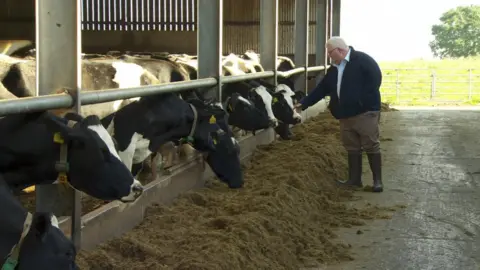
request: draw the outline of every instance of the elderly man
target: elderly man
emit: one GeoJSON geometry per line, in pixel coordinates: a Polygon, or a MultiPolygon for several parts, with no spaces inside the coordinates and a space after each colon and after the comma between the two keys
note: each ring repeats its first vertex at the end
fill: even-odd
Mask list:
{"type": "Polygon", "coordinates": [[[373,192],[383,192],[381,161],[381,156],[379,138],[379,124],[381,104],[381,98],[379,90],[382,80],[381,70],[375,60],[364,52],[354,50],[353,46],[348,46],[341,37],[332,37],[327,42],[327,52],[333,63],[322,80],[313,91],[296,105],[297,109],[304,110],[313,105],[328,95],[330,96],[329,108],[333,116],[340,121],[341,138],[344,146],[348,153],[349,176],[347,181],[337,181],[340,185],[351,187],[363,187],[362,178],[362,151],[366,151],[373,177],[373,192]]]}

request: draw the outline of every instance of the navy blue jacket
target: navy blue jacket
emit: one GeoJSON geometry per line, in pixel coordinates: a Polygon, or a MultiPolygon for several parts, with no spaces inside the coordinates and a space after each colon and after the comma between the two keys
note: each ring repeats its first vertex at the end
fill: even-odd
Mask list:
{"type": "Polygon", "coordinates": [[[356,51],[351,47],[350,58],[345,67],[343,73],[340,91],[340,100],[337,94],[337,68],[332,65],[329,67],[325,76],[322,80],[305,98],[300,101],[303,110],[315,104],[326,96],[330,96],[329,108],[332,115],[337,119],[352,117],[368,111],[380,111],[381,105],[380,87],[382,80],[382,74],[379,66],[374,59],[365,53],[360,51],[356,51]]]}

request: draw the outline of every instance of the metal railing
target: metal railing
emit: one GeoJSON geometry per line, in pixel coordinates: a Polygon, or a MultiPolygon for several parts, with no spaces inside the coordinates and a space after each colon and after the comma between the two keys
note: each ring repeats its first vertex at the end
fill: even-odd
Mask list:
{"type": "Polygon", "coordinates": [[[195,31],[197,15],[197,0],[97,0],[81,0],[82,30],[93,31],[191,31],[195,31]]]}
{"type": "MultiPolygon", "coordinates": [[[[325,40],[331,26],[331,20],[327,22],[326,18],[332,13],[332,6],[339,4],[340,0],[317,0],[317,52],[316,62],[319,66],[305,68],[307,61],[306,44],[308,44],[308,14],[296,13],[296,38],[302,42],[295,42],[295,64],[301,66],[287,72],[279,72],[275,71],[277,55],[276,42],[271,42],[278,39],[278,0],[262,0],[260,42],[261,65],[268,71],[244,75],[222,77],[220,71],[222,40],[223,0],[198,0],[198,21],[199,21],[197,34],[198,44],[198,80],[129,88],[81,92],[81,0],[72,1],[58,0],[36,1],[36,97],[32,97],[0,101],[0,116],[29,112],[66,108],[74,109],[77,113],[81,113],[82,105],[94,104],[123,99],[173,92],[178,92],[190,89],[219,86],[223,84],[259,78],[289,77],[295,74],[303,74],[294,80],[301,89],[306,89],[307,81],[307,72],[323,71],[327,63],[326,58],[325,40]],[[63,88],[69,93],[59,94],[48,94],[63,88]]],[[[72,203],[71,236],[76,247],[80,249],[81,231],[81,203],[79,191],[74,191],[73,196],[70,200],[62,199],[62,204],[72,203]]],[[[57,190],[52,190],[52,185],[36,186],[36,211],[51,211],[58,194],[57,190]]],[[[296,9],[308,11],[308,0],[296,0],[296,9]]],[[[218,87],[216,97],[221,97],[221,92],[218,87]]],[[[334,14],[335,20],[339,22],[339,14],[334,14]]]]}
{"type": "Polygon", "coordinates": [[[390,69],[382,68],[383,80],[381,88],[382,99],[390,103],[395,104],[431,102],[431,103],[440,102],[444,103],[467,102],[480,102],[480,69],[468,68],[404,68],[390,69]]]}
{"type": "MultiPolygon", "coordinates": [[[[214,78],[206,78],[194,80],[138,87],[108,89],[100,91],[89,91],[81,94],[80,99],[81,105],[86,105],[95,104],[124,99],[154,95],[165,93],[173,93],[193,89],[211,87],[216,85],[221,81],[222,84],[232,83],[249,80],[274,77],[275,73],[280,77],[287,78],[297,74],[322,71],[325,70],[325,66],[315,66],[311,67],[306,67],[296,68],[286,72],[267,71],[242,75],[228,76],[221,76],[220,80],[214,78]]],[[[75,97],[66,93],[64,94],[56,94],[34,97],[30,97],[15,99],[0,100],[0,116],[22,113],[74,107],[75,97]]]]}

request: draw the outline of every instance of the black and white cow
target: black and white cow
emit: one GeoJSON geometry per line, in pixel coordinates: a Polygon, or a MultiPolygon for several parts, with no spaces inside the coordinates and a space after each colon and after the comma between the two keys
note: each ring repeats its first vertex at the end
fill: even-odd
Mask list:
{"type": "Polygon", "coordinates": [[[182,67],[168,60],[168,56],[158,55],[151,55],[149,54],[144,56],[136,55],[122,55],[119,59],[128,63],[132,63],[136,64],[140,66],[150,73],[157,79],[158,79],[158,83],[166,83],[182,81],[186,81],[190,79],[189,76],[188,71],[182,67]]]}
{"type": "MultiPolygon", "coordinates": [[[[276,87],[268,83],[264,80],[251,80],[251,81],[232,83],[222,85],[222,101],[230,115],[228,124],[246,131],[254,131],[264,129],[271,127],[275,128],[278,134],[284,139],[289,138],[289,130],[284,128],[278,128],[279,122],[285,124],[296,124],[301,122],[301,116],[293,108],[294,102],[301,93],[295,93],[286,85],[280,84],[276,87]],[[234,109],[231,102],[234,102],[239,108],[234,109]]],[[[222,66],[223,76],[227,76],[242,75],[248,73],[253,73],[264,70],[261,65],[254,60],[245,60],[233,54],[231,54],[223,58],[222,66]]],[[[190,74],[196,73],[197,65],[197,60],[193,57],[184,57],[180,55],[174,55],[173,60],[190,68],[190,74]]]]}
{"type": "Polygon", "coordinates": [[[290,125],[295,125],[301,123],[302,119],[301,115],[294,109],[294,105],[298,102],[304,97],[304,93],[301,91],[292,91],[289,86],[283,84],[279,84],[275,86],[264,80],[259,80],[261,84],[269,90],[273,97],[272,106],[273,111],[277,119],[279,120],[279,124],[274,128],[275,132],[284,140],[288,140],[292,138],[292,134],[290,129],[290,125]]]}
{"type": "MultiPolygon", "coordinates": [[[[235,89],[237,83],[222,86],[224,94],[221,106],[229,113],[229,125],[240,128],[244,130],[253,132],[270,127],[275,127],[277,123],[272,111],[269,115],[265,110],[265,105],[259,108],[258,104],[266,97],[268,98],[268,93],[263,89],[258,89],[255,94],[251,94],[252,100],[247,96],[243,96],[238,93],[229,91],[224,89],[235,89]]],[[[169,55],[167,56],[150,54],[151,59],[146,59],[127,57],[129,62],[135,62],[161,78],[161,74],[158,74],[159,67],[162,67],[162,72],[167,74],[163,76],[169,76],[179,81],[197,79],[197,58],[194,56],[189,56],[184,54],[180,55],[169,55]],[[168,66],[165,62],[165,60],[171,63],[168,66]]],[[[185,99],[193,98],[194,100],[200,98],[197,94],[202,91],[189,91],[181,92],[180,95],[185,99]]],[[[224,67],[224,73],[234,72],[232,68],[224,67]]]]}
{"type": "MultiPolygon", "coordinates": [[[[135,58],[120,54],[116,57],[92,54],[94,55],[82,55],[82,92],[87,92],[94,91],[99,92],[108,89],[137,87],[158,84],[162,82],[178,81],[181,76],[171,72],[168,68],[172,64],[168,62],[152,65],[148,65],[148,61],[141,58],[137,62],[135,58]],[[160,79],[157,78],[145,68],[137,63],[138,62],[142,64],[146,63],[150,70],[155,73],[160,79]]],[[[13,94],[19,97],[24,97],[33,96],[35,92],[35,59],[26,60],[10,58],[3,61],[0,58],[0,67],[5,63],[5,78],[6,88],[13,94]]],[[[113,101],[96,104],[82,105],[82,115],[97,115],[100,119],[116,111],[120,108],[131,102],[140,98],[133,98],[129,99],[113,101]]],[[[51,110],[58,115],[63,115],[67,110],[63,109],[51,110]]],[[[52,94],[59,93],[53,90],[52,94]]]]}
{"type": "Polygon", "coordinates": [[[226,112],[219,105],[207,104],[198,99],[182,100],[177,94],[170,93],[143,97],[138,101],[133,102],[120,109],[116,112],[102,119],[103,124],[116,140],[120,157],[134,175],[141,169],[143,161],[154,152],[158,151],[161,146],[170,141],[181,143],[189,143],[197,150],[206,154],[206,161],[219,179],[228,184],[229,188],[240,188],[243,184],[243,177],[239,157],[239,146],[227,124],[228,120],[226,112]]]}
{"type": "Polygon", "coordinates": [[[254,59],[244,58],[239,57],[232,53],[222,58],[222,66],[240,70],[245,73],[250,73],[263,72],[264,70],[259,61],[255,61],[254,59]]]}
{"type": "MultiPolygon", "coordinates": [[[[302,91],[294,90],[294,81],[296,76],[295,75],[288,78],[278,77],[277,80],[277,87],[268,83],[264,79],[262,83],[271,91],[278,92],[276,91],[283,93],[285,97],[285,102],[279,103],[276,106],[274,105],[275,116],[280,119],[290,119],[286,121],[279,121],[278,125],[275,129],[276,133],[279,134],[282,139],[290,139],[292,135],[290,129],[290,125],[294,125],[300,122],[298,119],[299,114],[295,111],[293,106],[302,99],[306,94],[302,91]],[[296,119],[292,121],[290,115],[296,119]]],[[[277,63],[276,70],[283,72],[291,70],[295,68],[293,61],[287,57],[283,56],[277,56],[277,63]]],[[[251,61],[256,65],[260,65],[260,55],[248,49],[241,57],[242,59],[251,61]]]]}
{"type": "MultiPolygon", "coordinates": [[[[144,68],[134,63],[128,62],[124,60],[106,57],[95,57],[91,55],[82,60],[82,92],[99,91],[110,89],[136,87],[155,84],[158,80],[150,74],[146,72],[144,68]]],[[[19,98],[34,96],[36,91],[36,59],[31,59],[27,60],[23,59],[7,58],[0,58],[0,66],[6,66],[0,74],[0,78],[4,86],[10,93],[19,98]]],[[[120,100],[88,105],[82,105],[82,115],[91,115],[95,114],[101,118],[117,110],[121,107],[138,98],[133,98],[128,100],[120,100]]],[[[58,93],[56,88],[49,94],[54,94],[58,93]]]]}
{"type": "MultiPolygon", "coordinates": [[[[274,115],[276,121],[279,121],[273,127],[278,135],[283,139],[291,139],[291,134],[289,126],[301,123],[302,119],[301,115],[294,109],[294,104],[303,97],[300,91],[293,92],[287,85],[283,84],[274,85],[269,83],[263,79],[258,79],[237,83],[232,85],[231,88],[228,87],[224,90],[225,96],[229,96],[234,92],[240,93],[243,97],[248,97],[249,100],[260,100],[255,96],[260,96],[262,101],[257,101],[255,104],[258,109],[269,112],[274,115]]],[[[225,68],[230,72],[226,72],[226,76],[232,75],[231,68],[225,68]]],[[[242,71],[236,70],[234,74],[241,74],[242,71]]]]}
{"type": "MultiPolygon", "coordinates": [[[[291,59],[285,56],[277,56],[277,61],[276,70],[281,72],[285,72],[291,70],[295,68],[295,65],[291,59]]],[[[252,65],[260,65],[260,55],[251,50],[248,50],[239,57],[245,60],[249,60],[252,65]]],[[[279,77],[277,79],[277,83],[279,84],[283,84],[287,85],[290,89],[295,90],[294,83],[295,78],[299,75],[294,75],[292,76],[287,78],[279,77]]]]}
{"type": "MultiPolygon", "coordinates": [[[[258,87],[254,89],[245,90],[246,84],[239,81],[239,83],[222,84],[222,105],[229,114],[229,122],[228,124],[246,131],[250,131],[254,132],[259,130],[277,126],[277,120],[274,115],[270,105],[273,98],[264,87],[258,87]]],[[[186,57],[182,55],[174,55],[170,60],[182,65],[188,70],[190,78],[196,78],[198,63],[196,57],[186,57]]],[[[234,60],[239,59],[229,55],[228,65],[224,66],[222,70],[223,76],[240,75],[245,73],[238,68],[234,60]]],[[[201,91],[197,90],[196,93],[200,96],[201,91]]],[[[187,92],[183,92],[181,96],[185,96],[187,92]]],[[[254,66],[252,71],[255,72],[254,66]]]]}
{"type": "Polygon", "coordinates": [[[142,194],[143,188],[140,182],[135,179],[127,168],[122,162],[114,146],[112,138],[95,115],[88,116],[84,118],[74,113],[68,113],[62,118],[49,112],[9,115],[0,120],[0,170],[5,180],[13,190],[19,191],[32,185],[54,183],[55,179],[63,180],[65,177],[58,177],[62,172],[66,173],[66,180],[75,188],[97,198],[105,200],[119,200],[125,202],[130,202],[135,200],[142,194]]]}
{"type": "Polygon", "coordinates": [[[59,228],[57,219],[52,213],[37,212],[32,214],[27,211],[17,199],[13,195],[0,174],[0,213],[4,219],[0,223],[0,264],[3,269],[30,270],[30,269],[45,270],[74,270],[79,268],[75,263],[76,257],[76,250],[73,244],[63,233],[59,228]]]}

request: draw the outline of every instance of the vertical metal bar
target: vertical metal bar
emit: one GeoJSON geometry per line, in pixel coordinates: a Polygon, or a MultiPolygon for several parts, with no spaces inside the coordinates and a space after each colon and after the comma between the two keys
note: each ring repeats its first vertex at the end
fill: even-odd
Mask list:
{"type": "Polygon", "coordinates": [[[341,0],[333,0],[332,15],[332,36],[340,36],[340,32],[341,12],[341,0]]]}
{"type": "Polygon", "coordinates": [[[93,30],[100,30],[100,17],[99,4],[99,0],[93,0],[93,4],[92,6],[94,11],[93,12],[94,23],[93,30]]]}
{"type": "MultiPolygon", "coordinates": [[[[197,24],[198,18],[198,4],[197,0],[191,0],[192,5],[190,6],[192,7],[191,11],[191,15],[192,19],[191,18],[192,26],[192,31],[197,31],[197,27],[198,23],[197,24]]],[[[222,26],[223,24],[223,19],[222,21],[222,26]]],[[[222,5],[223,7],[223,4],[222,5]]],[[[222,16],[223,18],[223,15],[222,16]]]]}
{"type": "Polygon", "coordinates": [[[430,100],[433,100],[436,95],[436,71],[434,70],[432,70],[431,75],[431,93],[430,100]]]}
{"type": "Polygon", "coordinates": [[[81,0],[81,5],[82,9],[81,14],[81,23],[82,25],[81,30],[87,29],[84,27],[85,21],[85,19],[86,15],[83,9],[85,8],[86,4],[85,5],[84,0],[81,0]]]}
{"type": "Polygon", "coordinates": [[[163,9],[162,7],[163,13],[163,20],[162,20],[164,23],[162,29],[164,31],[169,31],[170,24],[169,26],[170,18],[168,13],[169,9],[168,8],[169,0],[162,0],[163,2],[163,9]]]}
{"type": "Polygon", "coordinates": [[[184,0],[180,0],[180,15],[181,29],[179,30],[184,31],[185,23],[185,19],[184,21],[185,16],[184,11],[185,13],[184,0]]]}
{"type": "MultiPolygon", "coordinates": [[[[327,40],[331,38],[332,36],[332,13],[333,1],[335,0],[326,0],[327,2],[327,40]]],[[[327,60],[327,64],[331,64],[331,58],[329,57],[327,57],[326,62],[327,60]]]]}
{"type": "Polygon", "coordinates": [[[148,21],[149,25],[148,27],[148,31],[154,30],[155,20],[154,22],[155,14],[155,1],[153,0],[148,0],[148,21]]]}
{"type": "Polygon", "coordinates": [[[86,4],[86,18],[87,22],[86,29],[88,30],[92,30],[92,0],[85,0],[86,4]]]}
{"type": "Polygon", "coordinates": [[[104,17],[105,13],[104,14],[105,9],[104,0],[99,0],[98,3],[98,9],[97,11],[99,15],[98,16],[99,20],[98,25],[98,29],[96,30],[105,31],[105,15],[104,17]]]}
{"type": "Polygon", "coordinates": [[[223,35],[223,0],[197,0],[198,14],[197,46],[198,60],[198,78],[215,77],[218,83],[216,87],[209,89],[202,93],[203,97],[208,100],[215,100],[221,103],[221,82],[220,78],[221,72],[222,41],[223,35]]]}
{"type": "Polygon", "coordinates": [[[396,80],[395,84],[396,90],[396,103],[399,104],[400,102],[400,88],[399,73],[399,69],[395,69],[396,73],[396,80]]]}
{"type": "Polygon", "coordinates": [[[114,2],[115,7],[114,16],[115,24],[114,29],[119,31],[123,29],[122,26],[123,23],[122,22],[123,19],[122,14],[122,4],[121,0],[113,0],[114,2]]]}
{"type": "MultiPolygon", "coordinates": [[[[327,4],[327,0],[317,0],[316,13],[316,57],[315,62],[318,67],[322,65],[326,67],[327,63],[327,52],[326,48],[327,34],[328,21],[327,20],[328,13],[327,4]]],[[[317,85],[326,73],[326,69],[317,75],[316,79],[317,85]]]]}
{"type": "Polygon", "coordinates": [[[264,69],[270,71],[274,71],[275,74],[273,78],[267,79],[276,85],[277,83],[277,76],[276,69],[277,65],[278,43],[278,0],[262,0],[260,8],[260,30],[259,34],[260,46],[260,63],[264,69]]]}
{"type": "Polygon", "coordinates": [[[185,1],[185,17],[186,31],[191,31],[192,27],[190,25],[190,13],[193,13],[193,9],[189,0],[182,0],[185,1]]]}
{"type": "Polygon", "coordinates": [[[131,10],[132,26],[131,30],[134,31],[138,31],[139,29],[138,9],[137,3],[138,5],[138,0],[131,0],[131,10]]]}
{"type": "MultiPolygon", "coordinates": [[[[308,66],[308,40],[309,10],[309,0],[295,0],[295,36],[294,61],[296,67],[304,67],[308,66]]],[[[295,90],[300,91],[305,91],[307,84],[307,74],[303,73],[304,74],[299,75],[295,82],[295,90]]]]}
{"type": "Polygon", "coordinates": [[[123,12],[124,20],[124,28],[122,28],[126,31],[129,31],[130,29],[130,21],[131,23],[130,16],[130,1],[132,0],[123,0],[124,2],[123,12]]]}
{"type": "Polygon", "coordinates": [[[103,0],[103,14],[104,18],[103,27],[104,32],[106,30],[110,31],[111,30],[111,26],[110,21],[111,23],[110,11],[112,8],[109,2],[109,0],[103,0]]]}
{"type": "Polygon", "coordinates": [[[469,74],[468,77],[468,101],[472,101],[472,96],[473,84],[472,69],[470,69],[472,68],[468,69],[469,74]]]}
{"type": "MultiPolygon", "coordinates": [[[[36,96],[45,95],[62,88],[69,89],[70,94],[76,98],[76,105],[74,109],[81,114],[80,98],[79,97],[81,85],[81,29],[80,0],[71,1],[57,0],[36,1],[36,15],[36,96]]],[[[76,248],[80,248],[81,233],[80,229],[81,201],[81,193],[72,189],[66,185],[45,185],[36,187],[36,211],[53,211],[56,215],[66,208],[72,209],[72,228],[71,235],[76,248]]]]}

